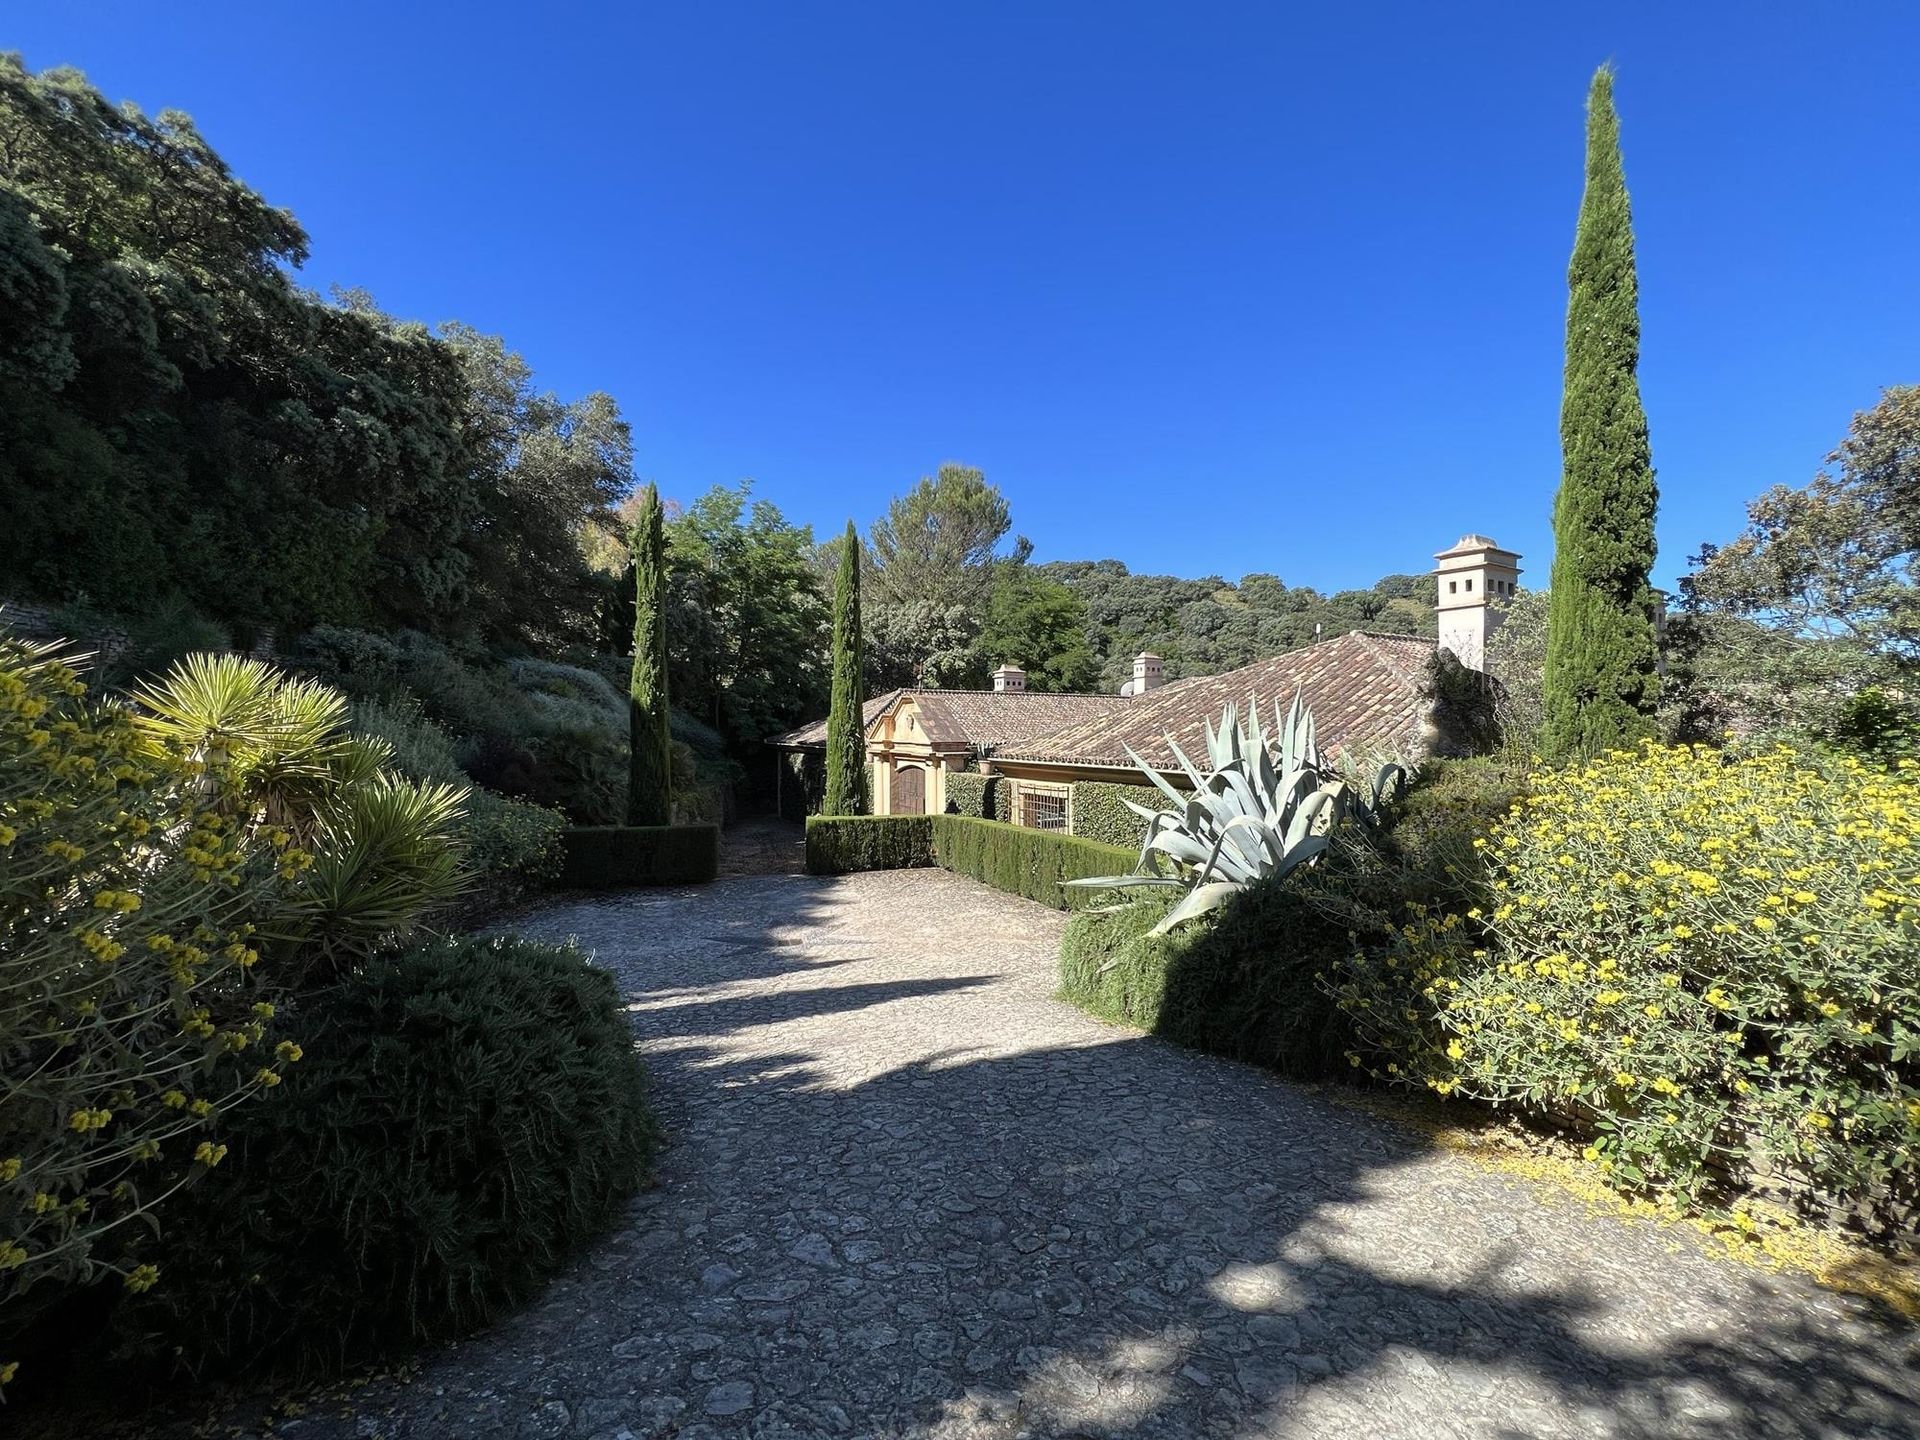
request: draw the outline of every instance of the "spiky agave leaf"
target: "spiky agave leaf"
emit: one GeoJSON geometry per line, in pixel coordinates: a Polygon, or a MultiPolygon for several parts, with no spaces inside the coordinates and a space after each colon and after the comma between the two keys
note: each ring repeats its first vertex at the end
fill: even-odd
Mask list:
{"type": "Polygon", "coordinates": [[[1354,785],[1330,772],[1318,748],[1315,719],[1298,686],[1285,713],[1275,700],[1273,744],[1261,725],[1258,697],[1249,696],[1248,720],[1243,727],[1235,704],[1225,704],[1218,724],[1202,721],[1211,773],[1202,775],[1171,734],[1165,739],[1191,789],[1184,794],[1129,747],[1127,753],[1151,784],[1177,808],[1173,812],[1155,811],[1130,801],[1124,803],[1149,822],[1134,873],[1066,882],[1074,889],[1191,888],[1154,930],[1159,934],[1217,907],[1246,886],[1266,878],[1278,878],[1317,860],[1331,844],[1332,833],[1349,813],[1359,813],[1367,804],[1354,785]],[[1163,860],[1186,873],[1184,878],[1168,877],[1160,868],[1163,860]]]}

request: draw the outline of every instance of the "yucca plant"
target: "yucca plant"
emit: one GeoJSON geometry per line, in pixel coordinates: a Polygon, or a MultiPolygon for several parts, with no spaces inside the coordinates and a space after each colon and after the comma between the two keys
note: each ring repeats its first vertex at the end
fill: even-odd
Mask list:
{"type": "Polygon", "coordinates": [[[1221,905],[1255,881],[1281,877],[1316,860],[1327,849],[1337,826],[1351,814],[1364,814],[1369,825],[1378,823],[1379,808],[1404,782],[1405,770],[1394,761],[1381,766],[1367,795],[1326,761],[1319,748],[1313,714],[1298,691],[1284,714],[1275,700],[1272,745],[1261,724],[1257,702],[1250,701],[1244,724],[1235,705],[1226,705],[1218,726],[1204,726],[1210,771],[1202,773],[1169,734],[1166,741],[1192,788],[1184,792],[1129,747],[1127,753],[1155,787],[1177,808],[1170,812],[1124,801],[1148,826],[1134,872],[1067,882],[1068,886],[1087,889],[1167,889],[1187,892],[1152,932],[1159,935],[1221,905]]]}
{"type": "Polygon", "coordinates": [[[418,926],[430,913],[457,897],[466,884],[456,832],[469,794],[464,786],[408,782],[388,769],[394,754],[386,742],[350,732],[350,705],[332,688],[245,657],[201,654],[185,657],[160,679],[136,691],[137,725],[151,751],[180,759],[199,773],[210,805],[242,828],[291,836],[312,860],[293,908],[274,937],[311,963],[336,968],[369,955],[418,926]]]}

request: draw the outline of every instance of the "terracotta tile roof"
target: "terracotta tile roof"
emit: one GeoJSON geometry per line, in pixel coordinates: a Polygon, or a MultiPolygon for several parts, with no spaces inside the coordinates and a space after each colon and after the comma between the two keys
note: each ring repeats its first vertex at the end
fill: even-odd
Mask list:
{"type": "MultiPolygon", "coordinates": [[[[894,690],[864,703],[864,719],[868,729],[903,696],[915,698],[927,739],[937,747],[967,747],[987,753],[1010,743],[1031,742],[1036,736],[1124,711],[1131,702],[1118,695],[925,689],[894,690]]],[[[768,743],[778,748],[824,748],[827,722],[823,719],[772,738],[768,743]]]]}
{"type": "Polygon", "coordinates": [[[1274,701],[1287,705],[1298,686],[1313,709],[1321,746],[1327,751],[1410,747],[1419,735],[1427,706],[1420,693],[1424,668],[1436,645],[1432,639],[1354,632],[1215,676],[1189,678],[1125,703],[1125,708],[996,751],[996,759],[1134,768],[1125,750],[1129,746],[1151,765],[1172,769],[1177,765],[1166,738],[1169,733],[1194,762],[1204,764],[1204,722],[1217,721],[1226,703],[1235,703],[1244,714],[1251,696],[1269,724],[1274,701]]]}
{"type": "MultiPolygon", "coordinates": [[[[766,743],[776,748],[811,748],[824,749],[829,719],[824,717],[808,724],[769,738],[766,743]]],[[[863,724],[869,728],[878,718],[903,693],[899,688],[863,702],[863,724]]]]}
{"type": "Polygon", "coordinates": [[[1035,738],[1072,725],[1095,723],[1124,713],[1130,702],[1122,696],[1101,694],[943,690],[914,690],[905,692],[917,700],[923,728],[935,745],[962,743],[991,754],[1007,745],[1032,742],[1035,738]]]}

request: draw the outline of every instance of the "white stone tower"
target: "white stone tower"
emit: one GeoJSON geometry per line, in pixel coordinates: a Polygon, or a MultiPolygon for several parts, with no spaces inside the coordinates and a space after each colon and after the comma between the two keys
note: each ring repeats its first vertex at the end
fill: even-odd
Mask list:
{"type": "Polygon", "coordinates": [[[1504,606],[1512,601],[1520,573],[1518,553],[1501,549],[1492,539],[1470,532],[1448,549],[1436,554],[1438,644],[1449,650],[1468,668],[1485,670],[1487,642],[1504,618],[1504,606]]]}

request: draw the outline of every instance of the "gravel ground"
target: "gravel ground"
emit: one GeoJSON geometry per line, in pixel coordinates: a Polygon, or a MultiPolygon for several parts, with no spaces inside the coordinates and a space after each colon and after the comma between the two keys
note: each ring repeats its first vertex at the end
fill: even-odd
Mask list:
{"type": "Polygon", "coordinates": [[[382,1437],[1053,1436],[1720,1436],[1920,1436],[1920,1344],[1854,1300],[1714,1260],[1650,1227],[1601,1219],[1279,1079],[1097,1023],[1051,997],[1061,916],[936,870],[821,879],[782,873],[735,876],[703,888],[569,902],[528,916],[518,928],[541,937],[579,936],[624,982],[669,1136],[657,1187],[635,1201],[630,1221],[510,1323],[429,1354],[409,1376],[375,1377],[268,1428],[236,1401],[220,1428],[312,1440],[382,1437]]]}

